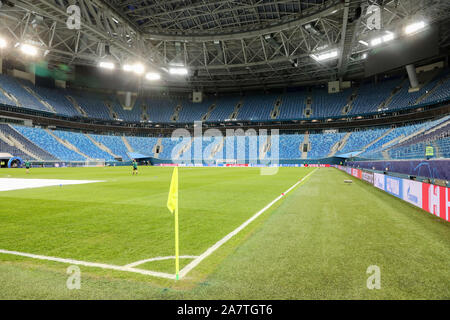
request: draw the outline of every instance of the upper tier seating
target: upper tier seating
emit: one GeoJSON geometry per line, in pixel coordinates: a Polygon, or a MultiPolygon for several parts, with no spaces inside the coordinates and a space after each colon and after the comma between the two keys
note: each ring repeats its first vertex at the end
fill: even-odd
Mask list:
{"type": "Polygon", "coordinates": [[[4,94],[5,92],[16,98],[20,107],[47,112],[54,112],[63,115],[80,117],[82,112],[78,110],[67,97],[69,95],[75,99],[74,103],[79,105],[90,118],[109,120],[117,119],[132,122],[139,122],[143,120],[143,115],[147,113],[148,121],[155,123],[168,123],[172,122],[185,123],[200,121],[207,115],[206,121],[217,122],[228,120],[232,117],[238,120],[270,121],[275,102],[280,99],[279,113],[274,117],[278,120],[311,119],[334,117],[340,117],[351,96],[355,92],[356,96],[347,115],[354,116],[378,112],[379,106],[383,110],[393,110],[411,107],[417,103],[429,103],[450,99],[450,78],[448,68],[440,72],[419,90],[415,92],[408,92],[409,82],[406,77],[397,77],[376,82],[366,81],[355,87],[346,89],[338,93],[329,94],[324,87],[314,87],[307,90],[303,88],[298,91],[290,91],[282,93],[235,95],[223,95],[215,97],[206,97],[202,103],[194,103],[186,98],[139,97],[131,110],[125,110],[115,95],[100,93],[96,93],[86,90],[80,90],[53,88],[34,86],[29,82],[0,74],[0,103],[8,105],[17,106],[15,102],[4,94]],[[309,115],[305,114],[307,97],[311,97],[311,111],[309,115]],[[48,102],[51,107],[47,108],[40,100],[48,102]],[[34,94],[28,92],[23,86],[31,88],[34,94]],[[236,109],[237,103],[241,103],[240,108],[236,109]],[[234,110],[238,112],[233,115],[234,110]]]}
{"type": "Polygon", "coordinates": [[[353,103],[353,106],[348,115],[356,115],[360,114],[377,112],[377,109],[380,105],[383,102],[389,97],[393,89],[401,84],[402,80],[401,78],[395,78],[383,81],[380,81],[377,85],[372,82],[366,82],[362,84],[358,89],[356,98],[353,103]]]}
{"type": "Polygon", "coordinates": [[[259,96],[251,95],[244,98],[244,102],[238,113],[237,120],[266,120],[270,119],[270,114],[279,95],[263,95],[259,96]]]}
{"type": "MultiPolygon", "coordinates": [[[[17,79],[16,78],[0,74],[0,88],[9,93],[13,95],[19,102],[21,107],[31,109],[48,112],[50,111],[43,104],[24,88],[23,84],[29,87],[33,88],[33,84],[29,82],[22,82],[17,79]]],[[[10,103],[15,104],[11,101],[10,103]]]]}
{"type": "Polygon", "coordinates": [[[68,94],[73,97],[80,106],[87,114],[89,117],[97,119],[111,120],[112,119],[110,115],[107,107],[102,96],[94,94],[90,92],[83,92],[76,90],[67,90],[68,94]]]}
{"type": "Polygon", "coordinates": [[[117,115],[118,119],[130,122],[139,122],[141,121],[141,117],[142,111],[139,103],[136,103],[131,110],[125,110],[122,106],[117,97],[108,97],[104,99],[110,104],[111,107],[113,112],[117,115]]]}
{"type": "Polygon", "coordinates": [[[423,100],[422,103],[427,103],[437,101],[444,101],[449,99],[450,97],[450,77],[448,74],[444,82],[434,91],[423,100]]]}
{"type": "Polygon", "coordinates": [[[338,93],[327,94],[329,92],[325,89],[318,90],[314,90],[312,93],[312,118],[322,118],[341,115],[344,107],[347,103],[349,98],[352,93],[352,89],[346,89],[338,93]]]}
{"type": "Polygon", "coordinates": [[[297,119],[304,118],[303,112],[306,106],[306,100],[309,94],[305,91],[300,91],[298,92],[293,92],[287,93],[282,96],[282,103],[280,107],[280,114],[278,119],[282,120],[291,119],[297,119]]]}
{"type": "Polygon", "coordinates": [[[37,86],[32,88],[36,94],[40,96],[44,100],[48,102],[55,110],[59,114],[73,117],[82,116],[75,108],[70,101],[66,98],[64,89],[50,88],[43,87],[37,86]]]}

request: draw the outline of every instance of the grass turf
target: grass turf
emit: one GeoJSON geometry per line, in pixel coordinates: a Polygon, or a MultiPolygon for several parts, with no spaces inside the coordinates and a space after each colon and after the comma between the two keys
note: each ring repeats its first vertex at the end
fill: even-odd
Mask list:
{"type": "MultiPolygon", "coordinates": [[[[178,282],[119,272],[82,267],[82,290],[68,290],[65,285],[67,265],[0,254],[0,298],[106,298],[171,299],[187,298],[200,299],[252,299],[401,298],[450,298],[449,266],[450,248],[449,224],[360,181],[348,186],[341,181],[349,177],[335,169],[320,169],[278,204],[204,261],[189,274],[191,279],[178,282]],[[381,270],[381,290],[368,290],[366,286],[368,265],[378,265],[381,270]]],[[[165,206],[171,170],[164,168],[140,168],[140,176],[131,177],[129,168],[85,168],[81,169],[36,169],[29,178],[96,179],[108,181],[97,184],[11,191],[0,193],[0,248],[104,263],[123,264],[156,256],[173,255],[173,221],[165,206]]],[[[276,176],[261,176],[258,169],[230,168],[183,168],[180,172],[180,216],[181,254],[200,254],[313,169],[282,168],[276,176]]],[[[173,261],[145,264],[148,269],[173,273],[173,261]]],[[[15,177],[25,176],[24,172],[8,170],[0,172],[15,177]]]]}

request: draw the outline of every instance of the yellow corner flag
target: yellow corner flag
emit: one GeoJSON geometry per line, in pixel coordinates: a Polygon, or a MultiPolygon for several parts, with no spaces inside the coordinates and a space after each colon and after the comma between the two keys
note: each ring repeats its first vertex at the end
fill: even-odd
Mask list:
{"type": "Polygon", "coordinates": [[[167,206],[171,213],[174,213],[175,221],[175,256],[176,278],[178,281],[179,277],[179,246],[178,241],[179,243],[178,230],[178,167],[175,167],[173,172],[172,177],[167,204],[167,206]]]}

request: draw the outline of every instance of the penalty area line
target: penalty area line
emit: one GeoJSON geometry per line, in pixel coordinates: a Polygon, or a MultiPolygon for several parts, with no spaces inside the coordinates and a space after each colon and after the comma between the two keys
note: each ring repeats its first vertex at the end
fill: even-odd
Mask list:
{"type": "Polygon", "coordinates": [[[184,277],[194,268],[202,261],[210,255],[242,230],[281,199],[288,193],[296,187],[301,183],[305,181],[309,176],[318,169],[314,169],[313,171],[308,174],[284,192],[263,208],[238,227],[205,251],[205,252],[196,258],[182,269],[179,274],[180,279],[184,277]]]}

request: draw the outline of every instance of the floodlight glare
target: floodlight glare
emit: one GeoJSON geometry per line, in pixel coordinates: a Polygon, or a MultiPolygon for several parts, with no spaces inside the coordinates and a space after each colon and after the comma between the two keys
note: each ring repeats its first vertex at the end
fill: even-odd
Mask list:
{"type": "Polygon", "coordinates": [[[140,64],[141,63],[137,63],[132,65],[130,64],[126,64],[123,66],[123,70],[127,72],[131,72],[131,71],[137,74],[142,74],[145,72],[145,68],[144,65],[140,64]]]}
{"type": "Polygon", "coordinates": [[[338,51],[336,50],[332,50],[334,51],[331,51],[319,54],[313,54],[309,55],[315,60],[318,61],[322,61],[330,59],[335,58],[338,56],[338,51]]]}
{"type": "Polygon", "coordinates": [[[138,74],[143,74],[145,71],[145,67],[141,64],[138,63],[133,66],[133,71],[138,74]]]}
{"type": "Polygon", "coordinates": [[[169,68],[169,73],[175,75],[186,75],[188,74],[188,70],[185,68],[169,68]]]}
{"type": "Polygon", "coordinates": [[[0,38],[0,49],[6,48],[7,44],[6,40],[2,38],[0,38]]]}
{"type": "Polygon", "coordinates": [[[102,68],[109,69],[111,70],[115,68],[115,67],[114,63],[105,61],[103,61],[99,63],[99,67],[102,68]]]}
{"type": "Polygon", "coordinates": [[[22,44],[20,48],[22,53],[31,56],[36,56],[38,52],[37,48],[31,45],[27,44],[22,44]]]}
{"type": "Polygon", "coordinates": [[[413,23],[405,27],[404,31],[406,35],[412,34],[425,28],[426,26],[425,22],[423,21],[418,21],[420,22],[413,23]]]}
{"type": "Polygon", "coordinates": [[[376,46],[382,43],[385,43],[391,41],[395,38],[395,34],[389,31],[387,31],[385,35],[377,38],[372,39],[370,43],[371,46],[376,46]]]}
{"type": "Polygon", "coordinates": [[[123,67],[123,69],[124,71],[129,72],[133,70],[133,66],[128,64],[125,64],[123,67]]]}
{"type": "Polygon", "coordinates": [[[381,44],[383,40],[381,39],[383,38],[376,38],[372,39],[370,43],[372,45],[370,46],[375,46],[381,44]]]}
{"type": "Polygon", "coordinates": [[[151,72],[150,72],[146,74],[146,79],[151,81],[155,81],[160,79],[161,77],[159,73],[151,72]]]}
{"type": "Polygon", "coordinates": [[[364,44],[362,45],[368,46],[369,45],[366,41],[360,40],[359,39],[359,43],[364,44]]]}
{"type": "Polygon", "coordinates": [[[383,42],[387,42],[393,40],[394,38],[394,34],[392,33],[390,33],[382,37],[383,41],[383,42]]]}

